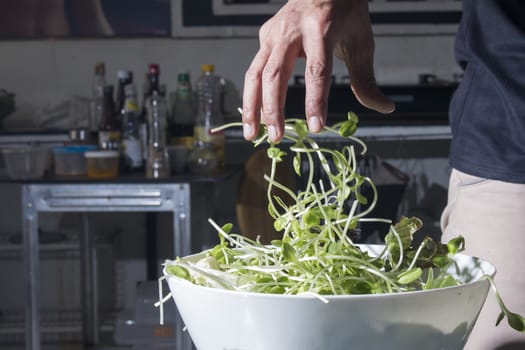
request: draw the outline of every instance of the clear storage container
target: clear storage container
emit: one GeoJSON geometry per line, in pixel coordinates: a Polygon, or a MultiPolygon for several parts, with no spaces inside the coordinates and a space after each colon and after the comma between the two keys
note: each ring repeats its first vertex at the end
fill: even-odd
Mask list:
{"type": "Polygon", "coordinates": [[[87,151],[91,151],[96,149],[96,146],[92,145],[71,145],[67,146],[55,147],[53,150],[55,174],[62,176],[77,176],[86,175],[86,161],[84,155],[87,151]]]}
{"type": "Polygon", "coordinates": [[[42,146],[32,146],[17,147],[11,147],[2,149],[2,153],[5,165],[5,170],[9,178],[14,179],[36,179],[42,177],[48,167],[49,153],[49,148],[42,146]]]}
{"type": "Polygon", "coordinates": [[[119,176],[119,152],[110,150],[97,150],[95,151],[90,151],[85,153],[85,157],[87,162],[87,176],[91,178],[113,178],[119,176]]]}

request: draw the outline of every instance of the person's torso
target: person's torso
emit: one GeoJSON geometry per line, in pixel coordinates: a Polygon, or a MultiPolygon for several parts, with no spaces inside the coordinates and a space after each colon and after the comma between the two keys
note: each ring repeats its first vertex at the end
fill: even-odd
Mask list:
{"type": "Polygon", "coordinates": [[[464,172],[481,177],[513,182],[525,183],[525,0],[463,0],[463,14],[456,41],[456,59],[465,70],[465,75],[452,100],[450,108],[450,119],[453,137],[450,157],[452,166],[464,172]]]}

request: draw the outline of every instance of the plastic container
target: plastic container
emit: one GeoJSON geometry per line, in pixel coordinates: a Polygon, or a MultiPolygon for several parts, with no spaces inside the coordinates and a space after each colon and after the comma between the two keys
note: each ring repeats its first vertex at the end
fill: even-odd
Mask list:
{"type": "Polygon", "coordinates": [[[41,178],[48,167],[49,161],[49,148],[44,146],[26,146],[19,148],[6,148],[2,149],[3,159],[4,157],[5,170],[9,178],[14,179],[34,179],[41,178]]]}
{"type": "Polygon", "coordinates": [[[71,145],[69,146],[56,147],[53,149],[55,174],[62,176],[77,176],[86,175],[86,161],[84,155],[87,151],[95,150],[97,146],[91,145],[71,145]]]}
{"type": "Polygon", "coordinates": [[[87,176],[90,178],[113,178],[119,176],[119,152],[110,150],[97,150],[95,151],[89,151],[85,153],[85,156],[87,164],[87,176]]]}
{"type": "Polygon", "coordinates": [[[225,81],[222,77],[215,75],[215,66],[212,64],[203,64],[201,67],[202,74],[196,83],[197,101],[197,118],[194,130],[194,148],[199,141],[212,144],[215,151],[213,152],[214,156],[217,160],[219,173],[223,169],[224,165],[225,137],[223,131],[212,133],[212,129],[224,124],[223,105],[224,89],[225,81]]]}

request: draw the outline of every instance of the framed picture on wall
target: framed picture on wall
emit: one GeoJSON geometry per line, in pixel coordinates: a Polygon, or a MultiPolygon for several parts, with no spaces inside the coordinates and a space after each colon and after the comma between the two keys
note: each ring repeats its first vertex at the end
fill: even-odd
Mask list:
{"type": "Polygon", "coordinates": [[[171,37],[171,0],[25,0],[23,1],[10,1],[4,10],[0,12],[0,39],[31,39],[93,37],[171,37]]]}
{"type": "MultiPolygon", "coordinates": [[[[288,0],[172,0],[172,36],[177,37],[252,37],[257,36],[258,28],[280,8],[288,0]]],[[[450,34],[455,33],[461,16],[461,0],[370,0],[369,5],[372,24],[376,35],[429,34],[450,34]]]]}

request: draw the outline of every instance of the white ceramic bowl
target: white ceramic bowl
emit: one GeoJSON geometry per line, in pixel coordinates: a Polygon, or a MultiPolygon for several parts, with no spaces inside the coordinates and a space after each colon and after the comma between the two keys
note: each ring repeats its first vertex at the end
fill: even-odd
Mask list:
{"type": "MultiPolygon", "coordinates": [[[[490,282],[479,278],[485,274],[495,275],[495,268],[490,263],[470,256],[458,254],[456,258],[460,273],[452,272],[467,284],[459,286],[432,290],[391,294],[324,296],[329,302],[325,303],[315,296],[299,295],[275,295],[255,293],[243,293],[194,285],[186,280],[165,273],[173,297],[193,342],[198,350],[377,350],[458,350],[463,348],[487,296],[490,282]]],[[[183,258],[189,260],[198,260],[204,252],[183,258]]],[[[377,250],[377,245],[365,247],[377,250]]]]}

